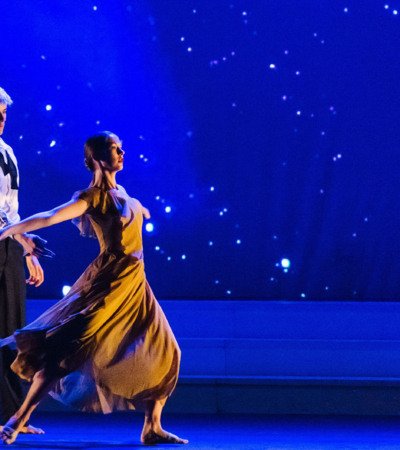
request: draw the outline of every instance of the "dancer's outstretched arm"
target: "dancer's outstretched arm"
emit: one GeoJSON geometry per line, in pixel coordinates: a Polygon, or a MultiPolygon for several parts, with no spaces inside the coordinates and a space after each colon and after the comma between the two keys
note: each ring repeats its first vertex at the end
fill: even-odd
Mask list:
{"type": "Polygon", "coordinates": [[[86,200],[78,199],[76,200],[72,200],[49,211],[39,213],[29,217],[16,224],[8,226],[0,230],[0,240],[3,240],[11,235],[24,233],[54,225],[61,222],[73,219],[80,216],[85,213],[89,206],[86,200]]]}

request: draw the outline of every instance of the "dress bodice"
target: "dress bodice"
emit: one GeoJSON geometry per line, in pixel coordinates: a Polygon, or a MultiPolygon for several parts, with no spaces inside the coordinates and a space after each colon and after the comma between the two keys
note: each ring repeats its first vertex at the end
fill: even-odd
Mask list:
{"type": "Polygon", "coordinates": [[[141,254],[142,250],[142,236],[143,208],[140,202],[136,199],[130,197],[121,185],[117,189],[105,190],[96,187],[92,187],[75,193],[73,199],[81,199],[87,202],[89,206],[86,213],[73,221],[79,228],[83,236],[96,237],[99,242],[101,252],[105,252],[131,254],[141,254]]]}

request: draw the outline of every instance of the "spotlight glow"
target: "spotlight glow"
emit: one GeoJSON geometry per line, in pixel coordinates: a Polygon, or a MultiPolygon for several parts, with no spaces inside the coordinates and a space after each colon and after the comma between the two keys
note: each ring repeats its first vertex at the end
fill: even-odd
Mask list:
{"type": "Polygon", "coordinates": [[[68,294],[71,288],[72,287],[68,285],[64,285],[62,289],[62,295],[65,296],[68,294]]]}
{"type": "Polygon", "coordinates": [[[146,231],[150,233],[154,231],[154,224],[150,222],[148,222],[147,224],[146,222],[145,229],[146,231]]]}
{"type": "Polygon", "coordinates": [[[282,258],[281,261],[281,267],[285,269],[289,269],[291,265],[291,261],[290,260],[286,258],[282,258]]]}

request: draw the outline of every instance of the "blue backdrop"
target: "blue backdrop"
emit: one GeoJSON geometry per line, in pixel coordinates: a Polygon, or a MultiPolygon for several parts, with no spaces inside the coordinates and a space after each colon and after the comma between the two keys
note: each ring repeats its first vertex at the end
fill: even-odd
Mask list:
{"type": "MultiPolygon", "coordinates": [[[[400,60],[398,56],[400,37],[400,4],[376,1],[280,0],[213,0],[85,1],[3,0],[1,10],[1,84],[14,99],[3,138],[14,148],[19,160],[21,175],[20,201],[22,217],[69,200],[73,192],[87,186],[91,177],[83,166],[82,146],[86,137],[97,130],[110,129],[123,139],[127,161],[118,181],[152,211],[153,232],[145,232],[146,272],[157,295],[162,298],[359,299],[397,299],[400,291],[399,170],[400,60]]],[[[58,255],[53,261],[45,261],[46,283],[38,289],[30,289],[30,297],[60,297],[63,284],[72,284],[97,252],[96,242],[81,238],[70,222],[41,232],[58,255]]]]}

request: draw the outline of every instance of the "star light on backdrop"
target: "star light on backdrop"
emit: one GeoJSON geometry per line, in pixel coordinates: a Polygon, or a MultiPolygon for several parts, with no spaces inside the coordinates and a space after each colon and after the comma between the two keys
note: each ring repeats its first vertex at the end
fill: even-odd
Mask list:
{"type": "Polygon", "coordinates": [[[68,294],[71,288],[72,287],[68,285],[64,285],[62,288],[62,295],[65,296],[68,294]]]}
{"type": "Polygon", "coordinates": [[[154,224],[150,222],[147,222],[145,225],[145,229],[148,233],[152,233],[154,230],[154,224]]]}
{"type": "MultiPolygon", "coordinates": [[[[53,206],[88,184],[90,177],[82,166],[82,142],[91,133],[105,128],[117,132],[124,141],[125,169],[120,176],[122,186],[151,210],[152,219],[144,224],[145,258],[160,297],[340,299],[353,298],[397,298],[400,267],[391,263],[400,249],[399,224],[393,212],[400,208],[397,155],[400,136],[396,129],[399,66],[395,46],[399,5],[376,2],[294,2],[206,1],[192,3],[151,1],[144,5],[125,0],[117,4],[80,2],[72,11],[63,4],[53,6],[44,14],[33,0],[27,0],[22,9],[12,5],[5,12],[5,60],[11,62],[1,82],[15,100],[5,138],[17,151],[22,170],[21,203],[23,215],[53,206]],[[22,31],[31,22],[34,36],[28,42],[22,31]],[[390,267],[390,276],[375,267],[377,258],[380,267],[390,267]]],[[[37,296],[57,296],[96,253],[93,243],[81,240],[64,224],[59,231],[48,230],[48,239],[65,265],[62,274],[50,262],[45,264],[47,284],[37,296]]]]}

